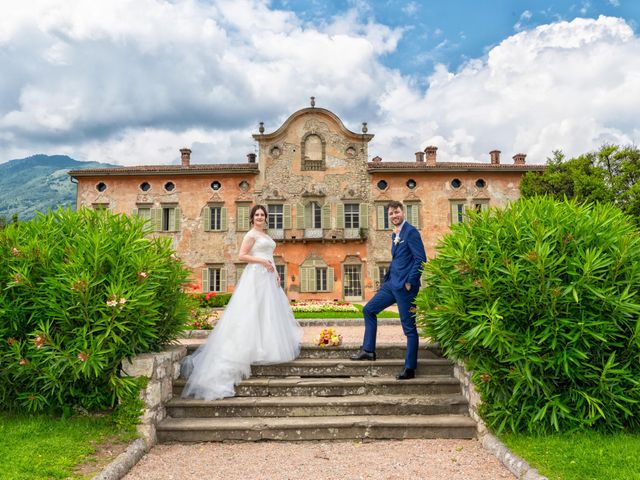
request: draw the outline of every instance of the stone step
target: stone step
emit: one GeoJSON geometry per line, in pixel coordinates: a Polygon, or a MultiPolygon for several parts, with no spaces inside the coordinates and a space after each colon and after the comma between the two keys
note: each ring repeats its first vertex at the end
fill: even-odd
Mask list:
{"type": "Polygon", "coordinates": [[[236,440],[241,441],[276,440],[286,441],[317,440],[390,439],[425,438],[473,438],[475,434],[475,424],[469,417],[462,415],[399,416],[391,415],[363,416],[283,417],[203,418],[166,418],[157,427],[158,442],[191,442],[236,440]]]}
{"type": "MultiPolygon", "coordinates": [[[[272,376],[277,377],[290,376],[313,377],[341,377],[364,376],[391,376],[400,372],[404,365],[404,359],[380,359],[376,361],[352,361],[347,359],[317,358],[302,358],[288,363],[269,365],[252,365],[252,377],[272,376]]],[[[453,363],[445,359],[419,359],[418,364],[418,371],[424,375],[453,375],[453,363]]]]}
{"type": "MultiPolygon", "coordinates": [[[[420,375],[413,379],[400,381],[391,376],[369,377],[323,378],[310,378],[290,377],[280,378],[264,377],[250,378],[241,382],[236,388],[236,396],[241,397],[286,396],[315,396],[326,397],[356,395],[389,395],[438,394],[460,394],[460,385],[458,380],[451,376],[424,376],[420,375]]],[[[176,379],[173,384],[173,390],[174,396],[179,396],[186,381],[182,379],[176,379]]]]}
{"type": "Polygon", "coordinates": [[[337,397],[233,397],[214,401],[174,398],[166,404],[167,415],[174,418],[267,417],[343,416],[348,415],[427,415],[468,414],[468,404],[464,396],[448,394],[435,394],[433,395],[368,395],[337,397]]]}
{"type": "MultiPolygon", "coordinates": [[[[303,344],[298,358],[326,358],[347,359],[358,352],[360,348],[360,344],[355,344],[345,344],[335,347],[323,347],[313,344],[303,344]]],[[[402,343],[389,343],[378,345],[376,352],[378,359],[401,359],[405,357],[406,348],[406,344],[402,343]]],[[[437,344],[429,343],[424,343],[419,346],[418,357],[423,359],[434,358],[441,358],[441,349],[437,344]]],[[[189,355],[207,340],[199,339],[197,340],[189,340],[187,344],[187,350],[189,355]]]]}

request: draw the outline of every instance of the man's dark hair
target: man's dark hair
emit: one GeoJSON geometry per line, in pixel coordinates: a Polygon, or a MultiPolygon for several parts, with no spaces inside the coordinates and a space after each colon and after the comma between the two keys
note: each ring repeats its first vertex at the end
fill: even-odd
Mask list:
{"type": "Polygon", "coordinates": [[[390,209],[394,209],[398,208],[403,211],[404,211],[404,208],[402,202],[398,201],[390,201],[387,205],[387,210],[390,209]]]}

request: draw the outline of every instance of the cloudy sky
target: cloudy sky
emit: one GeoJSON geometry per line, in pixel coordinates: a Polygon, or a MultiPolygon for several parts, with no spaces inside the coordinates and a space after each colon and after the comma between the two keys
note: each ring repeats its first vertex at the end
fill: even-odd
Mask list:
{"type": "Polygon", "coordinates": [[[558,148],[571,155],[593,150],[605,143],[640,144],[640,2],[636,0],[379,0],[0,0],[0,162],[39,153],[69,155],[76,159],[108,162],[125,165],[178,163],[180,147],[190,146],[194,163],[244,162],[246,154],[256,149],[251,135],[262,120],[268,132],[277,129],[292,112],[309,105],[309,98],[340,116],[350,130],[359,131],[364,120],[375,137],[370,145],[370,158],[378,154],[387,161],[414,159],[414,152],[435,144],[440,161],[488,161],[488,151],[499,148],[507,158],[518,152],[528,153],[528,162],[542,163],[558,148]]]}

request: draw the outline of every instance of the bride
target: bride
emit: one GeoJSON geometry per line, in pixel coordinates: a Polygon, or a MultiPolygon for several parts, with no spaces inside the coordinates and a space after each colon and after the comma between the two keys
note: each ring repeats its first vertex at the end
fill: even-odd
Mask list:
{"type": "Polygon", "coordinates": [[[190,356],[185,358],[183,372],[189,376],[181,396],[209,400],[235,396],[235,387],[241,380],[250,376],[252,364],[272,364],[290,361],[298,357],[303,332],[294,317],[287,298],[280,286],[280,279],[274,266],[273,254],[276,244],[265,232],[267,215],[266,207],[255,204],[250,213],[251,230],[243,238],[238,259],[248,263],[223,314],[205,344],[190,356]]]}

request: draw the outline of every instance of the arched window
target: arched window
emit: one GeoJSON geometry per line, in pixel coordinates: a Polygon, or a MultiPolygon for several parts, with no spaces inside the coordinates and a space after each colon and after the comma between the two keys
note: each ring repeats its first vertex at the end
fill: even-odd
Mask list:
{"type": "Polygon", "coordinates": [[[302,170],[325,170],[325,142],[320,135],[313,133],[308,133],[302,140],[301,150],[302,170]]]}

